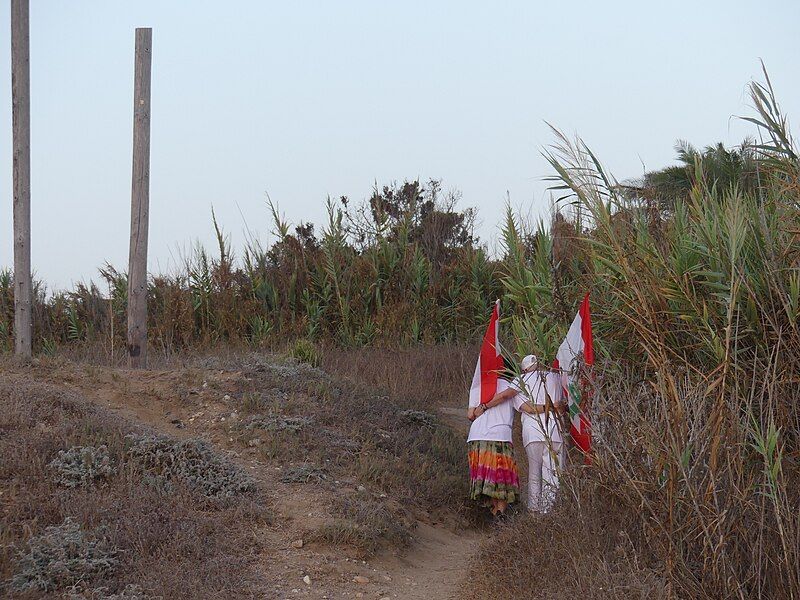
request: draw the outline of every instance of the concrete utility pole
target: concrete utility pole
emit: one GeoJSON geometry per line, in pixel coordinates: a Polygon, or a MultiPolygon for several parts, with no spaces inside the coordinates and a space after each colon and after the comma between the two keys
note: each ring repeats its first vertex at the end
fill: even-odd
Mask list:
{"type": "Polygon", "coordinates": [[[128,346],[129,364],[131,368],[147,368],[147,262],[149,215],[150,112],[151,82],[152,28],[136,28],[135,35],[134,114],[132,176],[132,203],[128,282],[128,346]]]}
{"type": "Polygon", "coordinates": [[[32,300],[31,245],[30,174],[30,72],[29,31],[29,0],[11,0],[11,46],[12,82],[13,175],[13,221],[14,251],[15,355],[25,361],[32,356],[32,300]]]}

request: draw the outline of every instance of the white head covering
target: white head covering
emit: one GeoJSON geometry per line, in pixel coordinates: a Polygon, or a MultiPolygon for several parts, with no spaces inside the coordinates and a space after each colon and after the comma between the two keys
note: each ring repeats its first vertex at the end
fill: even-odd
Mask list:
{"type": "Polygon", "coordinates": [[[531,354],[524,357],[521,362],[521,367],[522,371],[526,371],[532,367],[537,365],[538,361],[537,357],[531,354]]]}

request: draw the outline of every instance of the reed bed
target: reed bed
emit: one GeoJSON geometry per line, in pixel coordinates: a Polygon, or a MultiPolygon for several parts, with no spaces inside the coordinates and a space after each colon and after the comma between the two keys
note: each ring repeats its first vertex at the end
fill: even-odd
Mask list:
{"type": "Polygon", "coordinates": [[[765,81],[749,87],[762,142],[747,142],[733,171],[719,170],[718,153],[698,151],[684,168],[686,185],[666,201],[661,190],[616,182],[584,143],[556,133],[556,143],[546,151],[570,217],[533,232],[536,244],[524,244],[525,231],[509,211],[503,233],[507,250],[503,278],[519,350],[533,349],[552,357],[583,293],[591,291],[598,361],[594,369],[594,455],[591,467],[572,464],[566,473],[559,506],[552,517],[535,526],[545,542],[533,552],[522,536],[531,534],[531,526],[506,533],[500,551],[510,552],[509,563],[541,574],[522,579],[481,568],[476,594],[499,588],[522,597],[554,597],[566,587],[587,597],[800,598],[800,403],[800,337],[797,324],[800,316],[800,168],[798,153],[765,72],[765,81]],[[544,553],[549,568],[537,562],[544,553]]]}

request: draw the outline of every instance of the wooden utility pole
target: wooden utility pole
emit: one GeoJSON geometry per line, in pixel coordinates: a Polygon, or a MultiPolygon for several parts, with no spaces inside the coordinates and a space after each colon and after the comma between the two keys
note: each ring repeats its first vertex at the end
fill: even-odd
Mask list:
{"type": "Polygon", "coordinates": [[[30,99],[29,0],[11,0],[11,45],[12,81],[13,174],[13,210],[14,250],[15,356],[25,360],[31,358],[32,346],[32,297],[31,252],[30,167],[30,99]]]}
{"type": "Polygon", "coordinates": [[[134,113],[132,175],[132,203],[128,282],[128,346],[129,364],[131,368],[145,368],[147,364],[147,260],[149,216],[150,115],[152,28],[137,28],[135,33],[134,113]]]}

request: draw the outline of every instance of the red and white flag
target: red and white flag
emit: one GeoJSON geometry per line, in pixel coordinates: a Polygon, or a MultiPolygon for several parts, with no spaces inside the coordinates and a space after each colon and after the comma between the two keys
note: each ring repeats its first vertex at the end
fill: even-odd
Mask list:
{"type": "Polygon", "coordinates": [[[495,304],[488,327],[484,336],[470,391],[469,405],[473,407],[489,402],[496,393],[499,374],[504,370],[504,364],[499,339],[499,309],[500,303],[499,298],[495,304]]]}
{"type": "Polygon", "coordinates": [[[586,366],[594,364],[593,336],[588,292],[581,303],[577,316],[572,323],[564,340],[558,350],[553,366],[565,370],[562,374],[562,392],[568,397],[568,411],[570,419],[570,433],[575,443],[585,454],[587,463],[591,445],[591,426],[588,414],[588,406],[590,395],[590,389],[582,378],[586,374],[580,367],[580,358],[586,366]]]}

